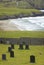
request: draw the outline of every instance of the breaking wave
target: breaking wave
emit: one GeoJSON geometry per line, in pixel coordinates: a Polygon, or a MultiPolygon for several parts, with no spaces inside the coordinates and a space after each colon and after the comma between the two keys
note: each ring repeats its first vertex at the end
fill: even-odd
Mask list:
{"type": "Polygon", "coordinates": [[[24,31],[44,31],[44,16],[40,16],[36,17],[28,17],[15,19],[10,19],[10,22],[8,23],[12,23],[16,25],[19,30],[24,31]]]}

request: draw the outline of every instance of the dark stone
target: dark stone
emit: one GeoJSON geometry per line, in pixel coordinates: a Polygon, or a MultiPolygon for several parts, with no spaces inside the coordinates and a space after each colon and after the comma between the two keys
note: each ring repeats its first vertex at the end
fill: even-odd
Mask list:
{"type": "Polygon", "coordinates": [[[14,57],[14,51],[11,51],[10,53],[10,57],[14,57]]]}
{"type": "Polygon", "coordinates": [[[11,52],[12,48],[10,47],[8,47],[8,52],[11,52]]]}
{"type": "Polygon", "coordinates": [[[14,49],[14,44],[11,44],[11,48],[14,49]]]}
{"type": "Polygon", "coordinates": [[[19,49],[23,49],[23,44],[20,44],[19,47],[19,49]]]}
{"type": "Polygon", "coordinates": [[[30,63],[35,63],[35,56],[31,55],[30,58],[30,63]]]}
{"type": "Polygon", "coordinates": [[[29,49],[29,45],[27,45],[26,44],[25,49],[29,49]]]}
{"type": "Polygon", "coordinates": [[[6,60],[6,54],[2,54],[2,60],[6,60]]]}
{"type": "Polygon", "coordinates": [[[0,41],[2,44],[3,42],[3,40],[0,41]]]}

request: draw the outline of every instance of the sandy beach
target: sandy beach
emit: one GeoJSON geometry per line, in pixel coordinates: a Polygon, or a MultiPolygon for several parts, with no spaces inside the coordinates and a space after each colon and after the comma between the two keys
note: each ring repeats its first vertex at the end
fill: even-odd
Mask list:
{"type": "Polygon", "coordinates": [[[14,24],[9,22],[9,20],[0,20],[0,30],[7,31],[18,31],[19,30],[17,26],[14,24]]]}

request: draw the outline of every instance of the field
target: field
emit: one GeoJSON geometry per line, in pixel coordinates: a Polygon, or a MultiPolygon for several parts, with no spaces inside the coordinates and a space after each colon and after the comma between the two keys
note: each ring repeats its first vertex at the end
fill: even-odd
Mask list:
{"type": "Polygon", "coordinates": [[[44,31],[0,31],[0,38],[17,38],[22,37],[26,37],[39,38],[44,38],[44,31]]]}
{"type": "Polygon", "coordinates": [[[44,46],[32,46],[28,47],[31,49],[28,50],[24,50],[26,49],[23,50],[19,50],[18,48],[20,47],[17,45],[15,45],[15,49],[13,50],[14,52],[15,57],[14,58],[10,58],[10,55],[8,51],[8,47],[11,45],[8,45],[0,44],[0,65],[44,65],[44,46]],[[35,55],[36,62],[34,63],[30,63],[30,55],[35,55]],[[6,54],[7,60],[5,61],[2,60],[2,54],[6,54]]]}

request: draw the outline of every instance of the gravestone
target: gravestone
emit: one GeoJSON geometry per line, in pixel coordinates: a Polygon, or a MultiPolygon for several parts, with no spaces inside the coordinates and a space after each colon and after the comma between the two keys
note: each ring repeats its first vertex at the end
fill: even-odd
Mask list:
{"type": "Polygon", "coordinates": [[[10,53],[10,57],[14,57],[14,51],[11,51],[10,53]]]}
{"type": "Polygon", "coordinates": [[[29,45],[27,43],[25,46],[25,49],[29,49],[29,45]]]}
{"type": "Polygon", "coordinates": [[[30,57],[30,63],[35,63],[35,57],[36,56],[32,55],[30,57]]]}
{"type": "Polygon", "coordinates": [[[11,48],[14,49],[14,44],[11,44],[11,48]]]}
{"type": "Polygon", "coordinates": [[[2,60],[6,60],[6,54],[2,54],[2,60]]]}
{"type": "Polygon", "coordinates": [[[19,49],[23,49],[23,44],[19,44],[19,49]]]}
{"type": "Polygon", "coordinates": [[[8,52],[11,52],[12,48],[10,47],[8,47],[8,52]]]}
{"type": "Polygon", "coordinates": [[[0,43],[3,43],[3,40],[1,40],[0,43]]]}

